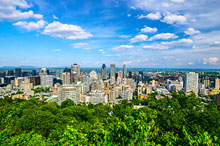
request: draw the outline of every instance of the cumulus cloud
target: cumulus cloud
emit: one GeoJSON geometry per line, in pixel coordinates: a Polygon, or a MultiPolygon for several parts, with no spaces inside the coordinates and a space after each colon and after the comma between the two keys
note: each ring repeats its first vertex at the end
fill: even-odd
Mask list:
{"type": "Polygon", "coordinates": [[[141,32],[146,33],[153,33],[158,31],[158,29],[154,27],[154,28],[149,27],[145,26],[145,27],[141,29],[141,32]]]}
{"type": "Polygon", "coordinates": [[[156,35],[155,35],[149,39],[150,41],[155,40],[156,40],[163,39],[161,40],[175,39],[179,37],[172,33],[161,33],[156,35]]]}
{"type": "Polygon", "coordinates": [[[43,32],[43,34],[50,35],[53,37],[57,37],[62,38],[74,40],[79,39],[87,39],[93,36],[91,33],[87,32],[79,26],[75,25],[67,24],[63,24],[57,21],[53,21],[55,22],[48,24],[45,28],[43,32]]]}
{"type": "Polygon", "coordinates": [[[117,52],[130,50],[131,49],[135,47],[131,45],[119,45],[121,46],[117,46],[112,49],[112,50],[117,52]]]}
{"type": "Polygon", "coordinates": [[[129,41],[132,43],[140,42],[147,41],[148,37],[147,35],[139,34],[141,35],[137,35],[129,41]]]}
{"type": "Polygon", "coordinates": [[[73,48],[84,48],[88,46],[88,43],[76,43],[71,45],[73,45],[73,48]]]}
{"type": "Polygon", "coordinates": [[[219,58],[215,57],[208,57],[210,58],[206,58],[203,60],[203,64],[207,64],[208,63],[212,65],[214,65],[218,62],[219,58]]]}
{"type": "Polygon", "coordinates": [[[162,18],[160,17],[162,17],[160,12],[156,12],[158,13],[150,13],[147,15],[142,15],[138,16],[138,19],[147,18],[153,20],[158,20],[162,18]]]}
{"type": "MultiPolygon", "coordinates": [[[[188,19],[187,24],[189,24],[195,28],[203,28],[218,27],[220,23],[220,19],[216,19],[220,14],[220,8],[219,10],[220,1],[218,0],[212,0],[211,2],[207,0],[202,0],[198,2],[198,0],[148,0],[130,0],[130,7],[134,7],[134,8],[149,12],[154,13],[155,11],[160,13],[165,14],[168,12],[175,14],[182,14],[178,17],[177,21],[183,22],[188,19]]],[[[169,19],[166,20],[170,23],[174,23],[172,20],[168,21],[169,19]]]]}
{"type": "Polygon", "coordinates": [[[185,34],[190,35],[197,34],[201,32],[198,30],[193,29],[195,28],[189,28],[185,31],[184,32],[185,34]]]}
{"type": "Polygon", "coordinates": [[[20,21],[18,22],[13,24],[14,26],[18,26],[28,30],[28,31],[33,30],[37,30],[44,27],[46,23],[44,20],[40,20],[36,22],[32,22],[20,21]]]}
{"type": "Polygon", "coordinates": [[[166,50],[170,47],[164,45],[158,44],[153,44],[151,45],[147,45],[143,46],[143,49],[148,50],[166,50]]]}
{"type": "Polygon", "coordinates": [[[175,24],[173,23],[183,24],[187,22],[187,20],[185,16],[181,15],[174,14],[170,13],[167,13],[164,17],[164,19],[160,21],[170,24],[175,24]]]}
{"type": "Polygon", "coordinates": [[[12,1],[4,0],[0,0],[0,20],[5,20],[14,21],[24,19],[31,18],[42,19],[43,17],[43,15],[39,14],[33,14],[35,13],[31,10],[27,11],[21,11],[21,9],[27,9],[31,7],[30,3],[29,5],[25,0],[10,0],[12,1]]]}

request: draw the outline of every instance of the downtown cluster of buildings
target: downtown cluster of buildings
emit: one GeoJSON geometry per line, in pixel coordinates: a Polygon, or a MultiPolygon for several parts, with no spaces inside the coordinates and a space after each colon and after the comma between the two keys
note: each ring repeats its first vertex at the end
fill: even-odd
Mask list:
{"type": "Polygon", "coordinates": [[[76,103],[81,103],[81,102],[97,104],[98,103],[107,103],[118,104],[124,99],[130,100],[135,99],[147,99],[151,93],[159,93],[156,97],[157,99],[165,97],[171,97],[171,92],[177,92],[183,90],[186,94],[194,92],[197,95],[201,96],[206,95],[215,95],[220,93],[220,81],[218,77],[214,76],[209,77],[201,73],[190,72],[186,73],[180,72],[146,72],[140,71],[136,72],[132,72],[132,70],[127,71],[126,65],[125,64],[121,70],[116,69],[115,64],[111,64],[109,70],[104,63],[99,71],[92,70],[88,71],[81,70],[79,64],[73,64],[70,68],[66,68],[60,72],[50,71],[43,67],[40,71],[33,70],[28,72],[23,72],[19,67],[14,70],[9,70],[0,73],[0,96],[11,95],[15,98],[29,99],[33,96],[39,96],[39,98],[46,99],[50,101],[55,101],[60,104],[67,99],[71,99],[76,103]],[[49,88],[49,92],[36,94],[33,90],[39,88],[49,88]],[[15,94],[19,91],[19,94],[15,94]]]}

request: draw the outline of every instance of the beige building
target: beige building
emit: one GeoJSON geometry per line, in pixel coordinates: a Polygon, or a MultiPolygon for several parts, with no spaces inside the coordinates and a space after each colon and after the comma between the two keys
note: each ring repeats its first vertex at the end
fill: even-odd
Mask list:
{"type": "Polygon", "coordinates": [[[62,75],[62,84],[65,85],[69,85],[70,83],[70,79],[71,77],[70,72],[63,72],[62,75]]]}
{"type": "Polygon", "coordinates": [[[219,90],[220,88],[220,79],[216,78],[215,81],[215,90],[219,90]]]}

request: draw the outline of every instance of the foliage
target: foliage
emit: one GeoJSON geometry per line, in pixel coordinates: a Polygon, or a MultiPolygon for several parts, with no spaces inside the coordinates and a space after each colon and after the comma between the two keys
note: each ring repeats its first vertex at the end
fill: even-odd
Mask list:
{"type": "Polygon", "coordinates": [[[158,100],[154,99],[157,93],[152,94],[147,100],[132,100],[134,101],[123,100],[121,104],[112,106],[110,105],[103,105],[102,103],[94,105],[90,103],[89,105],[81,104],[76,105],[73,101],[69,100],[64,101],[61,105],[53,102],[44,102],[36,98],[26,101],[27,100],[16,99],[12,100],[10,97],[6,97],[0,100],[0,145],[55,145],[106,145],[111,146],[124,145],[128,146],[157,145],[185,145],[198,146],[203,145],[212,146],[216,146],[220,144],[220,113],[216,104],[212,102],[204,104],[193,94],[187,96],[183,91],[178,93],[172,93],[172,98],[165,97],[158,100]],[[141,105],[145,105],[145,108],[134,109],[134,105],[141,105]]]}

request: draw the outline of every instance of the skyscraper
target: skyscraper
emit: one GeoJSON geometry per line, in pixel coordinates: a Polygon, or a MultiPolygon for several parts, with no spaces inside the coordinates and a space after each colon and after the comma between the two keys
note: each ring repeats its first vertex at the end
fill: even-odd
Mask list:
{"type": "Polygon", "coordinates": [[[36,70],[34,70],[36,69],[32,70],[32,76],[36,76],[37,74],[36,75],[36,70]]]}
{"type": "Polygon", "coordinates": [[[118,74],[118,78],[119,76],[122,80],[123,78],[123,71],[119,71],[118,74]]]}
{"type": "Polygon", "coordinates": [[[127,71],[126,64],[124,64],[123,67],[123,78],[126,78],[127,76],[127,71]]]}
{"type": "Polygon", "coordinates": [[[103,64],[101,69],[101,73],[102,79],[106,79],[107,77],[107,71],[106,66],[107,65],[103,64]]]}
{"type": "Polygon", "coordinates": [[[185,78],[185,92],[192,92],[192,91],[196,94],[198,94],[198,73],[192,72],[188,72],[190,73],[186,73],[185,78]]]}
{"type": "Polygon", "coordinates": [[[17,77],[21,77],[21,68],[16,68],[15,71],[15,76],[17,77]]]}
{"type": "Polygon", "coordinates": [[[129,76],[127,77],[132,78],[132,71],[130,69],[129,74],[129,76]]]}
{"type": "Polygon", "coordinates": [[[70,83],[70,79],[71,75],[70,74],[70,70],[67,68],[65,68],[62,74],[62,84],[65,85],[69,85],[70,83]]]}
{"type": "Polygon", "coordinates": [[[110,78],[115,78],[116,74],[115,68],[116,70],[115,64],[111,64],[110,67],[110,78]]]}
{"type": "Polygon", "coordinates": [[[42,75],[44,76],[40,76],[41,84],[41,86],[45,88],[46,87],[53,87],[53,75],[42,75]]]}
{"type": "Polygon", "coordinates": [[[77,75],[80,75],[80,66],[79,65],[75,63],[75,65],[74,63],[71,67],[71,83],[76,83],[77,81],[77,75]]]}
{"type": "Polygon", "coordinates": [[[217,77],[215,80],[215,89],[218,90],[219,90],[220,86],[220,81],[217,77]]]}

